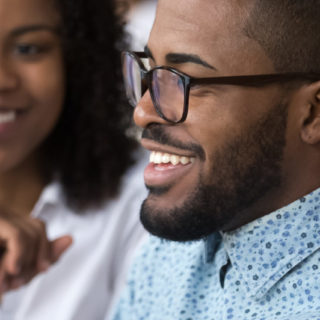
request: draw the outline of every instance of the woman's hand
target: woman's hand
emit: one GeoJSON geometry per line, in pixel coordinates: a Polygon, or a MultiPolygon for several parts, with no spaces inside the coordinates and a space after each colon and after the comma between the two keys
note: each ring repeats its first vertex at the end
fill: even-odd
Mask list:
{"type": "Polygon", "coordinates": [[[72,238],[67,235],[58,238],[52,241],[48,240],[45,225],[41,220],[29,217],[1,211],[0,208],[0,294],[10,290],[15,289],[30,281],[33,277],[41,272],[45,271],[54,263],[59,259],[62,254],[72,244],[72,238]]]}

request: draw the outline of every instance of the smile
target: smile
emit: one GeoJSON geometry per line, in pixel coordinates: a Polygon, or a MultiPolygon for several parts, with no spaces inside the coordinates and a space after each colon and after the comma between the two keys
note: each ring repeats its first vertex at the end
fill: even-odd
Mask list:
{"type": "Polygon", "coordinates": [[[150,155],[150,163],[159,164],[168,164],[170,163],[175,166],[179,164],[186,165],[195,161],[195,158],[193,157],[181,156],[173,154],[166,153],[160,152],[152,151],[150,155]]]}
{"type": "Polygon", "coordinates": [[[175,184],[186,176],[192,169],[194,165],[195,161],[195,157],[185,156],[179,155],[172,153],[156,151],[151,151],[150,157],[150,161],[149,165],[145,169],[144,174],[144,178],[146,185],[156,187],[162,187],[171,185],[175,184]]]}
{"type": "Polygon", "coordinates": [[[15,121],[16,117],[17,116],[16,111],[12,110],[0,110],[0,125],[10,123],[15,121]]]}

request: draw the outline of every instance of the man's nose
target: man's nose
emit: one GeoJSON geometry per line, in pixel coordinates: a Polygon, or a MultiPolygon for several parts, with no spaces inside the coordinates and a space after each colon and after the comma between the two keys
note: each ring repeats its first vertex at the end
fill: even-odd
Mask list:
{"type": "Polygon", "coordinates": [[[16,88],[18,84],[18,76],[14,68],[11,63],[1,57],[0,58],[0,93],[10,91],[16,88]]]}
{"type": "Polygon", "coordinates": [[[153,104],[150,94],[149,90],[147,90],[136,106],[134,112],[134,120],[137,125],[142,128],[145,128],[152,123],[157,123],[168,124],[168,122],[161,118],[157,112],[153,104]]]}

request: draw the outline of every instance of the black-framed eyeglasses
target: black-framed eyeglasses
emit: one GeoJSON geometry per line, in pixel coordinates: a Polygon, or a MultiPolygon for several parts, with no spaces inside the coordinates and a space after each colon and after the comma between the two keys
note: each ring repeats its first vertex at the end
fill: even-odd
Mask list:
{"type": "Polygon", "coordinates": [[[316,81],[320,79],[320,74],[314,73],[303,73],[299,72],[293,73],[268,74],[248,75],[226,76],[206,78],[195,78],[188,75],[173,68],[165,66],[158,66],[148,71],[140,58],[148,58],[144,52],[132,52],[126,51],[122,53],[122,69],[127,97],[131,105],[135,107],[146,91],[149,89],[152,101],[155,108],[160,117],[171,123],[176,124],[185,121],[188,111],[190,89],[194,86],[211,84],[249,86],[257,87],[276,82],[285,82],[295,80],[301,80],[316,81]]]}

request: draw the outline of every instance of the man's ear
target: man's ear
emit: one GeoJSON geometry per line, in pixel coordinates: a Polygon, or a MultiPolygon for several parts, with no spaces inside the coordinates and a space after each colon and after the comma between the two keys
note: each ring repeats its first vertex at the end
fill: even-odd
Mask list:
{"type": "Polygon", "coordinates": [[[320,81],[317,82],[305,87],[304,98],[303,116],[301,119],[301,138],[305,143],[310,144],[316,144],[320,142],[320,81]]]}

